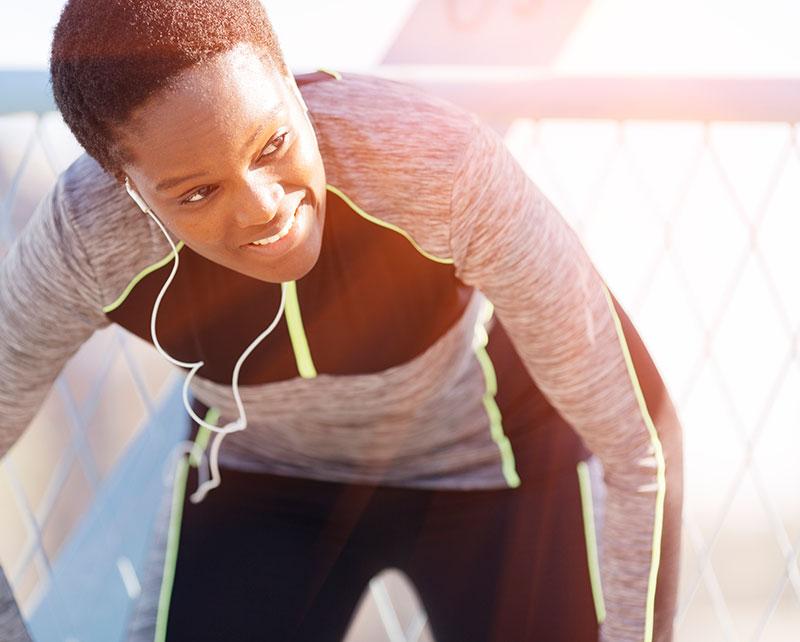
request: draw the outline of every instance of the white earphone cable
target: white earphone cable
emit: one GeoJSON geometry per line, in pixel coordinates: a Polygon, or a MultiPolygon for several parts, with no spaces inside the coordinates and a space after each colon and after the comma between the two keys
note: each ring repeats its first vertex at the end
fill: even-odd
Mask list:
{"type": "MultiPolygon", "coordinates": [[[[276,316],[267,328],[252,341],[239,357],[233,370],[231,386],[239,417],[221,428],[205,421],[196,414],[191,407],[189,396],[189,386],[196,372],[204,365],[204,361],[194,362],[186,362],[175,359],[165,351],[158,340],[156,332],[156,322],[161,301],[176,275],[179,265],[179,255],[176,246],[164,226],[134,188],[130,184],[126,176],[125,183],[126,191],[142,211],[153,219],[170,245],[173,259],[173,266],[171,272],[156,298],[151,314],[150,325],[151,338],[156,349],[166,360],[176,366],[190,369],[183,383],[182,394],[183,403],[189,415],[198,425],[216,433],[211,445],[209,461],[212,477],[202,482],[189,499],[194,503],[200,503],[204,498],[208,491],[220,485],[221,479],[218,463],[218,455],[221,442],[226,434],[246,429],[247,419],[238,384],[239,374],[243,363],[258,345],[274,330],[284,313],[287,284],[281,283],[281,298],[276,316]]],[[[194,448],[193,442],[187,442],[188,446],[178,444],[174,450],[194,448]]]]}

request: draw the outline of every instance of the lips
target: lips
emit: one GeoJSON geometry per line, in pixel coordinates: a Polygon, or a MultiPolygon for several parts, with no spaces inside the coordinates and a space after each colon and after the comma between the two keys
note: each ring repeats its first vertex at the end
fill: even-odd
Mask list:
{"type": "Polygon", "coordinates": [[[258,241],[262,241],[271,237],[278,235],[290,222],[295,215],[304,198],[303,192],[297,192],[296,194],[286,198],[281,204],[281,207],[276,215],[272,220],[269,225],[243,245],[243,247],[258,241]]]}

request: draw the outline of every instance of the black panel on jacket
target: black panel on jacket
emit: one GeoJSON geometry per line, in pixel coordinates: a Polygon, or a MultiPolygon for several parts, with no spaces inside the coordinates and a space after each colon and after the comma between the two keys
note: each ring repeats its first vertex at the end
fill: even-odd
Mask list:
{"type": "MultiPolygon", "coordinates": [[[[338,195],[328,192],[321,254],[315,267],[296,284],[306,334],[317,372],[341,375],[375,373],[414,359],[434,343],[462,316],[473,290],[456,279],[454,266],[437,263],[421,255],[404,236],[359,217],[338,195]]],[[[238,355],[272,322],[280,301],[280,286],[246,276],[208,260],[184,246],[180,254],[180,268],[161,305],[156,329],[160,343],[172,357],[189,362],[204,361],[198,375],[219,383],[230,383],[238,355]]],[[[282,319],[273,332],[247,358],[240,375],[241,384],[260,384],[295,378],[298,374],[286,322],[282,319]]],[[[115,322],[151,342],[149,325],[152,306],[172,267],[171,261],[139,282],[121,306],[107,315],[115,322]]]]}

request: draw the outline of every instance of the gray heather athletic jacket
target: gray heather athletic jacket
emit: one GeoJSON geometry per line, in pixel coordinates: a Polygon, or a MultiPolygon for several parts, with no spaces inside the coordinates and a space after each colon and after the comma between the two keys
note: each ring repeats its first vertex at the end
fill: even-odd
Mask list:
{"type": "MultiPolygon", "coordinates": [[[[400,84],[347,74],[342,79],[300,83],[317,131],[329,186],[326,228],[332,251],[323,250],[318,267],[297,283],[297,298],[310,355],[303,357],[285,322],[248,361],[241,380],[250,426],[225,438],[219,461],[229,467],[343,481],[366,481],[424,488],[497,488],[521,484],[514,465],[514,443],[538,432],[494,400],[491,346],[482,341],[489,323],[487,298],[520,358],[520,376],[530,377],[549,417],[561,416],[603,464],[607,493],[603,531],[601,576],[606,615],[601,629],[605,640],[670,640],[677,582],[681,500],[680,431],[666,391],[638,335],[597,272],[575,234],[515,162],[498,137],[461,110],[400,84]]],[[[170,253],[158,228],[92,159],[84,155],[65,171],[0,266],[0,456],[14,443],[34,415],[65,362],[95,330],[114,321],[149,341],[149,311],[171,264],[149,270],[170,253]]],[[[275,314],[278,287],[228,273],[183,246],[180,270],[159,317],[159,337],[174,357],[207,362],[192,385],[195,397],[221,412],[223,422],[237,417],[230,389],[231,362],[275,314]]],[[[541,467],[573,466],[585,454],[577,444],[565,462],[542,456],[541,467]]],[[[563,439],[559,432],[535,439],[563,439]]]]}

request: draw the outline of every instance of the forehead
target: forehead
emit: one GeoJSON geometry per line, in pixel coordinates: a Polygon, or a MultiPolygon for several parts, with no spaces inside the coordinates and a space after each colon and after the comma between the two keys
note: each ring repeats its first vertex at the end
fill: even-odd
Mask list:
{"type": "Polygon", "coordinates": [[[208,116],[222,117],[241,113],[260,105],[272,106],[287,100],[287,80],[271,63],[266,54],[255,50],[250,45],[240,45],[209,60],[190,67],[171,80],[165,89],[152,98],[133,114],[132,123],[140,126],[156,115],[163,117],[171,113],[178,119],[190,112],[204,112],[208,116]],[[172,110],[178,108],[184,111],[177,113],[172,110]]]}
{"type": "Polygon", "coordinates": [[[130,151],[134,161],[150,164],[160,155],[165,162],[176,153],[197,153],[198,144],[213,144],[217,151],[227,143],[235,147],[242,135],[247,136],[254,124],[276,119],[290,110],[292,93],[285,77],[271,64],[266,56],[250,46],[241,46],[198,64],[181,73],[163,90],[135,111],[120,133],[123,146],[130,151]]]}

